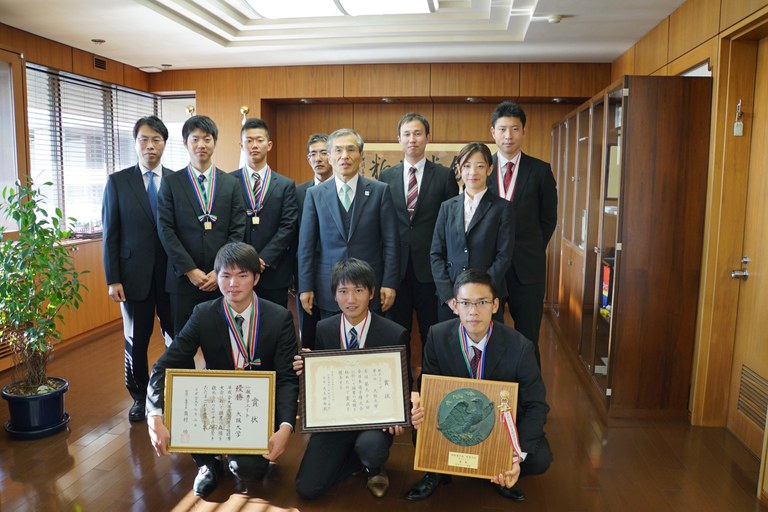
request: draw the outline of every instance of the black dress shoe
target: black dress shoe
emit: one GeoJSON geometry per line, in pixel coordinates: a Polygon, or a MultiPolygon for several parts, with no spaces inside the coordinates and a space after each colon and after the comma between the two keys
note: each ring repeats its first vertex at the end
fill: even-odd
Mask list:
{"type": "Polygon", "coordinates": [[[218,484],[218,474],[219,472],[215,466],[207,465],[199,466],[198,472],[193,485],[193,490],[195,495],[204,498],[211,494],[218,484]]]}
{"type": "Polygon", "coordinates": [[[129,421],[134,422],[144,421],[146,419],[145,408],[145,400],[135,400],[129,411],[129,416],[128,414],[129,421]]]}
{"type": "Polygon", "coordinates": [[[435,473],[426,473],[408,492],[406,495],[406,499],[412,501],[417,501],[426,499],[441,485],[449,483],[451,479],[450,475],[446,475],[435,473]]]}
{"type": "Polygon", "coordinates": [[[493,484],[499,494],[506,498],[511,500],[520,502],[525,500],[525,496],[523,492],[516,486],[509,488],[499,485],[493,484]]]}

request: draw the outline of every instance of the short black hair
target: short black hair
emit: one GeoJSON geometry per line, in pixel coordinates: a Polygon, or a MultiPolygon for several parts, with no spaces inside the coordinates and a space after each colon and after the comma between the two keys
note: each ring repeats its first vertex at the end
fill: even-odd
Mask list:
{"type": "Polygon", "coordinates": [[[495,127],[495,124],[499,118],[506,117],[514,117],[520,119],[523,127],[525,127],[526,121],[526,116],[524,111],[517,103],[510,101],[504,101],[497,106],[491,116],[491,127],[495,127]]]}
{"type": "Polygon", "coordinates": [[[217,142],[218,136],[218,129],[214,121],[208,116],[197,115],[189,118],[184,124],[182,128],[182,137],[185,144],[190,133],[195,130],[198,129],[213,137],[214,143],[217,142]]]}
{"type": "Polygon", "coordinates": [[[366,288],[373,294],[376,286],[376,276],[374,270],[368,262],[355,258],[338,261],[332,268],[330,279],[330,285],[331,293],[335,294],[339,285],[344,284],[360,285],[366,288]]]}
{"type": "Polygon", "coordinates": [[[138,136],[138,132],[142,126],[146,126],[150,129],[158,133],[162,136],[164,141],[167,141],[169,136],[168,129],[160,118],[154,115],[142,117],[135,124],[133,130],[133,135],[134,141],[138,136]]]}
{"type": "Polygon", "coordinates": [[[248,118],[243,125],[240,134],[241,140],[245,132],[249,129],[262,129],[266,132],[267,140],[271,140],[270,131],[265,121],[261,119],[257,118],[248,118]]]}
{"type": "Polygon", "coordinates": [[[226,268],[232,269],[237,268],[244,271],[250,271],[254,276],[260,274],[260,258],[258,253],[254,247],[244,242],[230,242],[221,247],[217,253],[214,263],[214,270],[217,275],[222,270],[226,268]]]}
{"type": "Polygon", "coordinates": [[[315,133],[310,135],[307,141],[307,153],[311,152],[311,146],[316,143],[323,142],[327,145],[328,139],[328,135],[323,133],[315,133]]]}
{"type": "Polygon", "coordinates": [[[489,287],[491,291],[493,299],[497,298],[496,288],[491,277],[487,272],[471,268],[460,273],[455,280],[453,288],[453,295],[456,297],[460,288],[467,284],[474,284],[485,285],[489,287]]]}
{"type": "Polygon", "coordinates": [[[466,161],[469,158],[474,154],[480,152],[490,169],[493,167],[493,156],[488,146],[483,143],[477,142],[470,142],[463,147],[459,152],[456,159],[456,165],[459,172],[460,172],[463,165],[466,161]]]}
{"type": "Polygon", "coordinates": [[[401,136],[400,135],[401,126],[412,121],[419,121],[424,127],[426,136],[430,134],[430,126],[428,121],[423,115],[413,112],[409,112],[402,116],[399,121],[397,125],[397,137],[401,136]]]}

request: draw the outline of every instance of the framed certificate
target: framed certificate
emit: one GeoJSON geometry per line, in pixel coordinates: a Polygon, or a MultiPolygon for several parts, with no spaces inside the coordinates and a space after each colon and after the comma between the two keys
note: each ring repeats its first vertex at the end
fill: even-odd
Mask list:
{"type": "Polygon", "coordinates": [[[500,417],[500,407],[509,409],[513,416],[516,412],[518,388],[518,383],[438,376],[423,374],[421,384],[421,403],[425,413],[425,418],[418,431],[414,462],[414,469],[418,470],[488,479],[511,468],[513,464],[514,450],[500,417]]]}
{"type": "Polygon", "coordinates": [[[410,407],[408,399],[408,374],[404,345],[356,350],[331,350],[304,352],[304,369],[301,376],[301,424],[303,432],[357,430],[410,425],[410,407]]]}
{"type": "Polygon", "coordinates": [[[165,424],[170,432],[169,451],[189,453],[242,454],[268,454],[268,441],[274,430],[275,371],[232,371],[167,369],[165,379],[165,424]]]}

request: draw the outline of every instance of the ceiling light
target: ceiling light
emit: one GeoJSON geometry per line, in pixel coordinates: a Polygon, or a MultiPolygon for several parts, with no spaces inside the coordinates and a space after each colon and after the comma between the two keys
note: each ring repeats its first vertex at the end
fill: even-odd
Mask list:
{"type": "Polygon", "coordinates": [[[161,67],[166,70],[171,68],[172,66],[172,64],[167,64],[161,64],[161,67]]]}
{"type": "Polygon", "coordinates": [[[547,22],[551,24],[556,24],[560,23],[563,17],[561,15],[553,14],[554,15],[549,15],[547,18],[547,22]]]}
{"type": "Polygon", "coordinates": [[[299,103],[306,105],[312,104],[316,103],[316,100],[312,99],[305,98],[301,98],[300,100],[299,98],[299,103]]]}
{"type": "Polygon", "coordinates": [[[399,101],[399,99],[390,97],[384,97],[380,99],[383,103],[388,104],[398,103],[399,101]]]}
{"type": "Polygon", "coordinates": [[[264,18],[273,19],[307,18],[314,17],[380,15],[434,13],[439,9],[439,0],[383,0],[379,1],[367,0],[295,0],[291,1],[259,0],[245,0],[256,13],[264,18]]]}
{"type": "Polygon", "coordinates": [[[468,97],[464,100],[468,103],[481,103],[483,102],[483,98],[477,97],[468,97]]]}
{"type": "Polygon", "coordinates": [[[99,46],[105,43],[106,41],[103,39],[98,38],[94,38],[90,40],[92,41],[91,42],[98,46],[99,46]]]}
{"type": "Polygon", "coordinates": [[[137,68],[140,70],[147,73],[158,73],[162,72],[162,69],[156,66],[144,66],[137,68]]]}

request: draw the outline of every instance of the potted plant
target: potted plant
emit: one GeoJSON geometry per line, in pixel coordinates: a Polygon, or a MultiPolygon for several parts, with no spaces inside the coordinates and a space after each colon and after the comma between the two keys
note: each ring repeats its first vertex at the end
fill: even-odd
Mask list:
{"type": "Polygon", "coordinates": [[[9,402],[10,420],[4,427],[13,436],[23,438],[37,438],[52,434],[65,428],[69,418],[64,409],[64,394],[68,388],[67,380],[47,377],[46,370],[54,346],[62,337],[56,323],[65,308],[78,307],[81,302],[79,274],[63,241],[72,235],[65,225],[75,219],[65,219],[60,208],[48,213],[45,208],[43,192],[28,177],[25,184],[17,180],[15,187],[4,187],[0,201],[0,214],[3,218],[14,221],[18,227],[18,236],[11,238],[0,226],[0,342],[11,346],[16,381],[3,388],[1,396],[9,402]]]}

